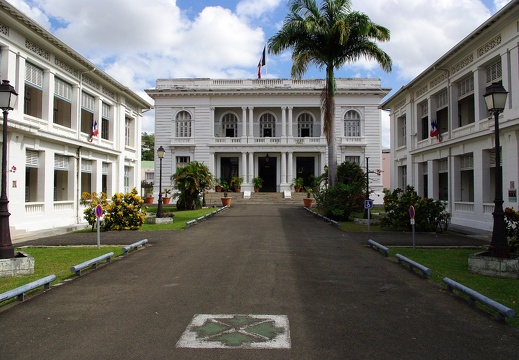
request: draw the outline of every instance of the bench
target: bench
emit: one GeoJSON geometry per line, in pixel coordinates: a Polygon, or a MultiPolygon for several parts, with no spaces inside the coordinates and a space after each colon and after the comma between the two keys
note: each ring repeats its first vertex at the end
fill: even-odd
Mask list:
{"type": "Polygon", "coordinates": [[[50,289],[50,283],[56,279],[56,275],[53,274],[34,281],[14,289],[0,294],[0,302],[16,297],[17,297],[19,301],[25,301],[25,293],[35,289],[43,285],[46,290],[50,289]]]}
{"type": "Polygon", "coordinates": [[[398,263],[400,264],[404,262],[408,264],[409,264],[411,270],[415,269],[416,268],[422,271],[423,277],[426,278],[430,275],[432,274],[432,270],[428,268],[423,265],[416,262],[400,254],[396,254],[397,260],[398,258],[398,263]]]}
{"type": "Polygon", "coordinates": [[[81,270],[82,270],[86,268],[91,267],[94,269],[96,269],[99,263],[106,260],[107,263],[111,261],[111,258],[115,255],[113,254],[115,253],[111,252],[106,254],[105,254],[95,258],[89,260],[77,265],[71,267],[71,272],[73,272],[78,276],[82,275],[81,274],[81,270]]]}
{"type": "Polygon", "coordinates": [[[148,241],[147,239],[142,239],[144,240],[139,241],[127,246],[124,246],[122,250],[123,250],[124,256],[132,250],[136,249],[140,246],[144,246],[146,245],[148,241]]]}
{"type": "Polygon", "coordinates": [[[495,310],[499,313],[498,318],[500,320],[504,320],[505,316],[511,319],[515,316],[515,311],[475,291],[461,284],[454,281],[449,278],[445,277],[443,280],[447,287],[448,291],[453,292],[454,288],[455,289],[469,296],[470,300],[469,304],[474,305],[475,301],[478,301],[486,306],[495,310]]]}
{"type": "Polygon", "coordinates": [[[376,249],[376,250],[380,250],[384,252],[386,257],[389,255],[390,251],[390,249],[373,240],[370,239],[369,241],[368,239],[368,243],[370,247],[376,249]]]}

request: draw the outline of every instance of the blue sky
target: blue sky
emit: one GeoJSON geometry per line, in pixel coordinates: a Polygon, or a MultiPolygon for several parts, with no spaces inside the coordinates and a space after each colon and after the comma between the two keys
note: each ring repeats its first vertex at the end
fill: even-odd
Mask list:
{"type": "MultiPolygon", "coordinates": [[[[287,0],[96,0],[82,1],[60,0],[7,0],[16,7],[113,77],[153,104],[143,89],[153,88],[157,78],[205,77],[222,79],[232,78],[256,78],[258,61],[266,41],[278,31],[288,11],[287,0]]],[[[383,87],[397,90],[414,78],[508,2],[507,0],[352,0],[353,9],[366,13],[373,21],[390,29],[391,41],[380,45],[393,59],[393,71],[389,74],[380,70],[377,64],[363,60],[354,64],[348,64],[335,73],[337,77],[380,77],[383,87]]],[[[287,52],[278,56],[267,56],[267,67],[263,68],[263,77],[274,78],[290,78],[291,54],[287,52]]],[[[384,113],[382,117],[382,146],[389,147],[389,117],[384,113]]],[[[143,131],[154,132],[154,114],[152,110],[143,118],[143,131]]],[[[305,78],[324,78],[323,72],[315,68],[309,70],[305,78]]]]}

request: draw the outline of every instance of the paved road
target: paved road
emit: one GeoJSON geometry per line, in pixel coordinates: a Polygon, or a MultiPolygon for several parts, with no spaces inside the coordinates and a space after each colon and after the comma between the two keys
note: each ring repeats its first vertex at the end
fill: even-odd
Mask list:
{"type": "MultiPolygon", "coordinates": [[[[296,206],[239,205],[185,231],[147,233],[151,246],[20,304],[0,311],[0,353],[2,359],[336,359],[510,359],[518,357],[519,331],[496,321],[486,314],[473,309],[428,281],[416,276],[365,246],[367,235],[344,234],[296,206]],[[263,323],[262,334],[275,330],[290,338],[290,349],[205,349],[176,347],[180,339],[189,330],[210,332],[227,321],[226,314],[276,315],[288,318],[289,330],[279,330],[278,323],[263,323]],[[218,314],[216,321],[205,327],[189,326],[196,314],[218,314]]],[[[119,235],[126,243],[135,233],[119,235]]],[[[235,321],[251,321],[255,317],[245,316],[235,321]]],[[[241,341],[238,336],[229,341],[241,341]]]]}

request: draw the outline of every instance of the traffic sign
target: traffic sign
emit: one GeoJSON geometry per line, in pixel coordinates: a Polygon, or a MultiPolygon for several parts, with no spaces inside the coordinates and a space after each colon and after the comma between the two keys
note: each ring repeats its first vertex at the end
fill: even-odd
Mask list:
{"type": "Polygon", "coordinates": [[[415,217],[415,210],[414,206],[411,205],[409,208],[409,214],[411,219],[414,219],[415,217]]]}
{"type": "Polygon", "coordinates": [[[95,209],[95,211],[97,218],[100,218],[102,216],[103,212],[102,206],[101,205],[97,205],[95,209]]]}
{"type": "Polygon", "coordinates": [[[364,203],[364,209],[372,209],[373,207],[373,200],[365,200],[364,203]]]}

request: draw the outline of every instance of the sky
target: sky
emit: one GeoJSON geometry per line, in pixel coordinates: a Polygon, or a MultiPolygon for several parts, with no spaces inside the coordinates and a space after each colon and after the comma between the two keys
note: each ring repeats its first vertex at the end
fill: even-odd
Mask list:
{"type": "MultiPolygon", "coordinates": [[[[60,0],[6,0],[122,84],[128,87],[153,105],[153,101],[143,90],[154,88],[157,79],[199,77],[221,79],[257,78],[257,66],[266,43],[280,28],[288,12],[288,0],[96,0],[82,1],[60,0]]],[[[384,73],[376,63],[365,60],[346,65],[335,73],[336,78],[380,78],[382,87],[392,89],[388,97],[419,74],[506,4],[510,0],[351,0],[352,8],[368,15],[372,21],[389,29],[391,33],[391,41],[378,44],[393,60],[392,73],[384,73]]],[[[262,78],[290,78],[291,51],[275,56],[267,54],[267,64],[262,70],[262,78]]],[[[382,111],[382,147],[389,148],[389,115],[382,111]]],[[[154,111],[148,111],[143,118],[143,132],[154,133],[154,111]]],[[[324,79],[324,71],[311,67],[303,78],[308,79],[324,79]]]]}

